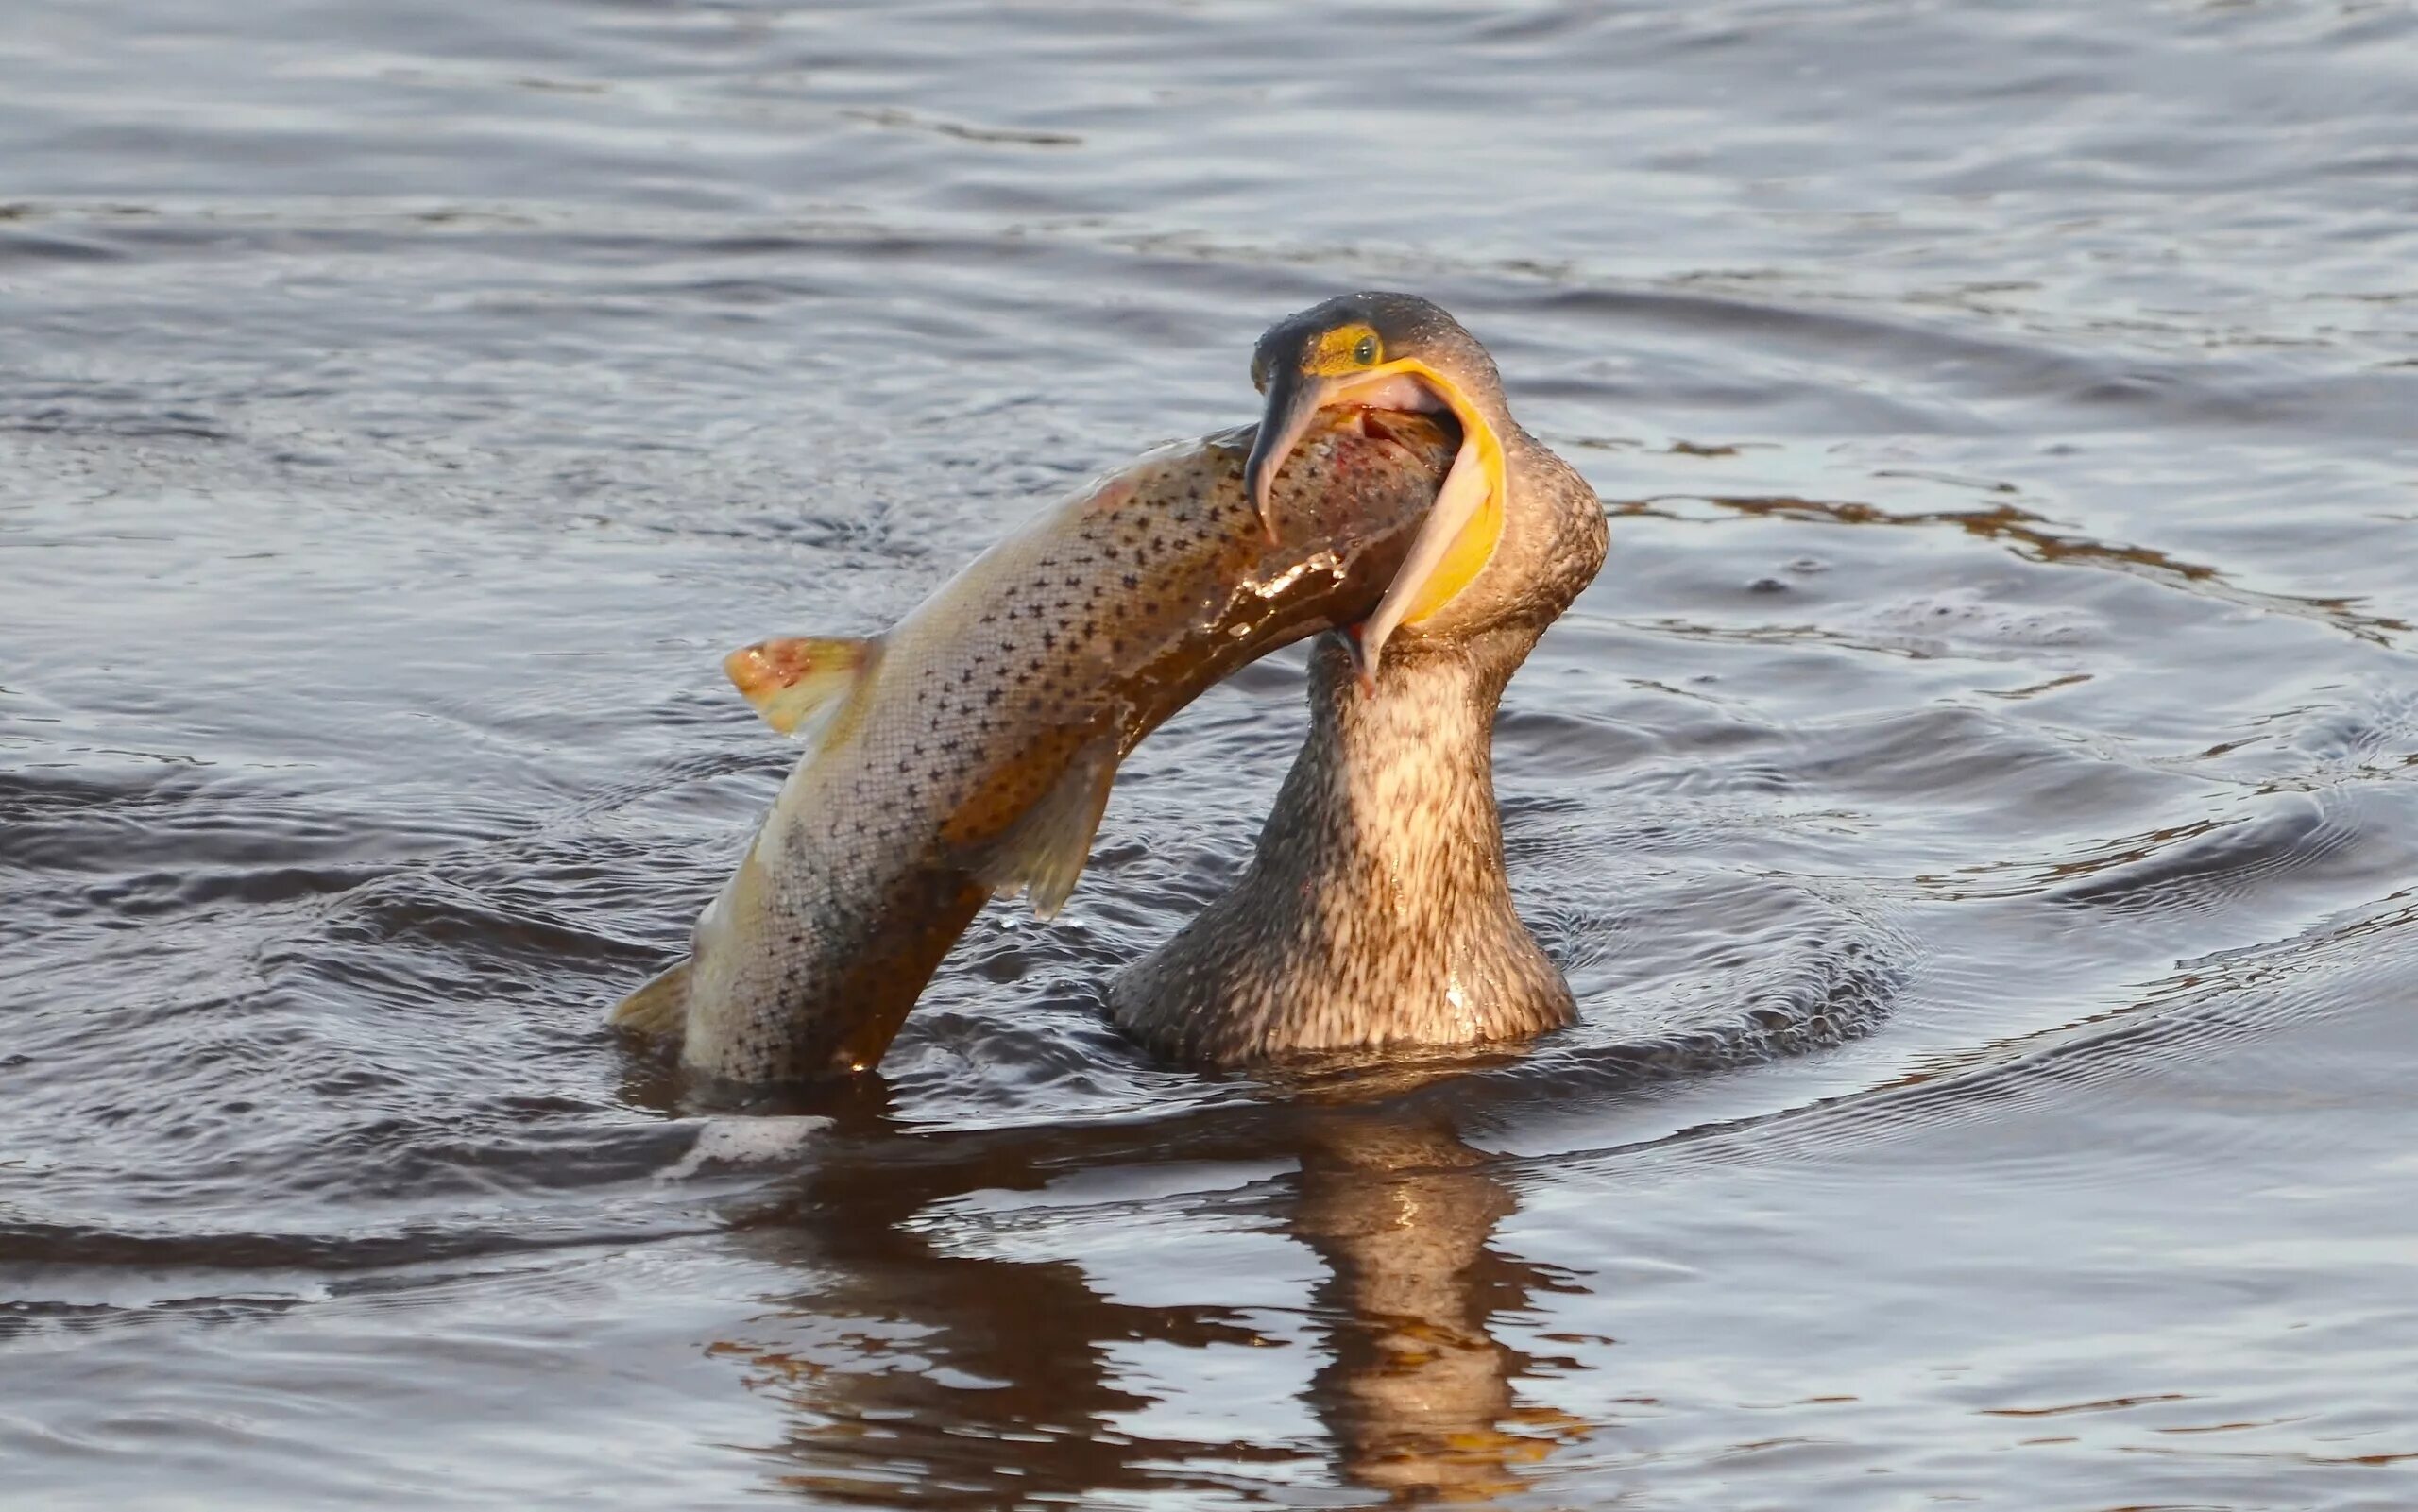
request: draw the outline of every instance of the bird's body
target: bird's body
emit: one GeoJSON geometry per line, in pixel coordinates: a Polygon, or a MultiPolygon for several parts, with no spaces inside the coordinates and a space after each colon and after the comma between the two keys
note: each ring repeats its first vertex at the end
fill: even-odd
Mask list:
{"type": "Polygon", "coordinates": [[[1492,780],[1491,729],[1504,687],[1541,636],[1596,574],[1608,547],[1602,503],[1577,472],[1510,420],[1492,365],[1473,338],[1432,305],[1402,296],[1364,295],[1337,299],[1278,326],[1261,344],[1261,373],[1271,401],[1261,436],[1281,433],[1284,404],[1350,405],[1358,395],[1404,404],[1403,378],[1380,365],[1370,381],[1310,385],[1306,399],[1286,390],[1283,365],[1373,330],[1382,352],[1409,350],[1422,381],[1452,385],[1439,402],[1461,416],[1466,433],[1483,426],[1499,452],[1498,496],[1465,509],[1460,537],[1425,555],[1435,570],[1399,580],[1388,597],[1415,610],[1359,642],[1331,637],[1312,660],[1310,730],[1242,877],[1175,938],[1119,975],[1108,991],[1113,1019],[1155,1053],[1186,1062],[1227,1066],[1317,1051],[1479,1044],[1525,1038],[1569,1022],[1575,1011],[1568,985],[1514,911],[1492,780]]]}

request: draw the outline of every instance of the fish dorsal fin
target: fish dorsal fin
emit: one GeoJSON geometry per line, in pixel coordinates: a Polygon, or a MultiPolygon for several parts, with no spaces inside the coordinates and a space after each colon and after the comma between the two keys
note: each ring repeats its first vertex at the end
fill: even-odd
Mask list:
{"type": "Polygon", "coordinates": [[[1101,736],[1079,750],[1054,786],[996,838],[979,848],[969,868],[978,880],[1004,894],[1023,890],[1039,920],[1051,920],[1068,898],[1081,874],[1111,790],[1121,754],[1115,735],[1101,736]]]}
{"type": "Polygon", "coordinates": [[[879,644],[876,639],[777,637],[758,642],[731,654],[724,660],[724,672],[771,726],[784,734],[810,739],[828,718],[839,709],[871,666],[879,644]]]}

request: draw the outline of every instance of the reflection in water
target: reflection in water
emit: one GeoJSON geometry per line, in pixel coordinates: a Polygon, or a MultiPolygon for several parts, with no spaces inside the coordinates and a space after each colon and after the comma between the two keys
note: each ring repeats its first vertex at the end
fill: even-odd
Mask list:
{"type": "Polygon", "coordinates": [[[1220,1310],[1119,1305],[1099,1296],[1074,1263],[951,1255],[913,1222],[926,1203],[982,1186],[979,1171],[959,1171],[962,1183],[874,1175],[843,1201],[810,1202],[758,1235],[765,1249],[806,1269],[813,1280],[758,1323],[782,1342],[717,1344],[715,1351],[749,1360],[749,1383],[794,1410],[793,1427],[773,1453],[791,1463],[777,1477],[789,1487],[860,1504],[947,1507],[1006,1506],[1045,1496],[1218,1484],[1166,1469],[1196,1460],[1262,1457],[1242,1445],[1186,1442],[1132,1435],[1119,1421],[1156,1400],[1119,1382],[1111,1354],[1115,1346],[1147,1340],[1196,1347],[1257,1342],[1244,1321],[1220,1310]]]}
{"type": "Polygon", "coordinates": [[[1447,1125],[1344,1114],[1315,1128],[1304,1148],[1292,1232],[1325,1260],[1331,1276],[1319,1289],[1321,1314],[1331,1320],[1310,1399],[1336,1445],[1337,1468],[1352,1482],[1401,1495],[1426,1493],[1471,1501],[1516,1488],[1512,1466],[1543,1458],[1553,1441],[1514,1427],[1556,1422],[1549,1412],[1515,1407],[1511,1381],[1528,1362],[1494,1338],[1488,1326],[1493,1313],[1524,1305],[1530,1288],[1552,1283],[1544,1270],[1487,1248],[1497,1223],[1516,1208],[1515,1195],[1447,1125]]]}
{"type": "MultiPolygon", "coordinates": [[[[1261,1347],[1276,1344],[1237,1310],[1212,1305],[1143,1306],[1106,1300],[1074,1262],[966,1253],[937,1235],[931,1206],[987,1190],[1033,1188],[1047,1180],[1033,1144],[1002,1149],[996,1135],[922,1140],[904,1155],[895,1135],[835,1147],[798,1199],[747,1226],[754,1246],[813,1278],[757,1322],[757,1338],[715,1344],[711,1352],[746,1361],[749,1385],[792,1410],[779,1481],[812,1495],[875,1504],[976,1507],[1121,1491],[1235,1488],[1258,1479],[1250,1467],[1321,1457],[1298,1444],[1168,1438],[1135,1431],[1133,1417],[1161,1400],[1122,1359],[1133,1345],[1261,1347]]],[[[1540,1289],[1575,1289],[1558,1274],[1488,1248],[1516,1196],[1443,1120],[1298,1105],[1271,1113],[1280,1138],[1258,1151],[1299,1161],[1279,1211],[1284,1230],[1318,1254],[1328,1269],[1311,1298],[1318,1363],[1305,1399],[1329,1438],[1339,1477],[1394,1499],[1484,1500],[1518,1487],[1518,1467],[1543,1458],[1564,1419],[1516,1404],[1513,1385],[1530,1361],[1493,1337],[1490,1321],[1540,1289]]],[[[1146,1142],[1120,1163],[1096,1149],[1086,1165],[1149,1163],[1178,1152],[1146,1142]]]]}

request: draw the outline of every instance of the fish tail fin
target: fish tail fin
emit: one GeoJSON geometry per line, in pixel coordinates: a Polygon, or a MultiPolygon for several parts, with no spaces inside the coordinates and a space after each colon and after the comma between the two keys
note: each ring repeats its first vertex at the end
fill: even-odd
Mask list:
{"type": "Polygon", "coordinates": [[[1037,917],[1046,922],[1053,918],[1070,895],[1083,869],[1113,785],[1121,753],[1115,737],[1097,738],[1077,754],[1059,781],[1004,831],[971,858],[975,878],[1001,892],[1026,892],[1037,917]]]}
{"type": "Polygon", "coordinates": [[[810,738],[814,726],[837,711],[875,660],[877,640],[830,637],[773,637],[743,648],[724,657],[724,670],[732,682],[771,726],[784,734],[810,738]]]}
{"type": "Polygon", "coordinates": [[[606,1021],[610,1027],[651,1037],[678,1038],[685,1028],[689,982],[693,960],[685,959],[652,978],[618,1004],[610,1012],[606,1021]]]}

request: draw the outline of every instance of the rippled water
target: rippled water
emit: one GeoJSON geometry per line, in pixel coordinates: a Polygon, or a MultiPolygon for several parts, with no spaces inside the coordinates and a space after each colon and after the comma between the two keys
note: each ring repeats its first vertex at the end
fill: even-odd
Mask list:
{"type": "Polygon", "coordinates": [[[10,1506],[1354,1505],[1435,1493],[1546,1508],[2404,1508],[2418,1504],[2418,20],[2399,3],[1140,6],[16,0],[0,30],[0,1490],[10,1506]],[[1256,667],[1172,723],[1130,763],[1092,872],[1057,927],[986,913],[870,1088],[755,1118],[708,1115],[603,1036],[599,1012],[681,939],[791,758],[713,673],[722,651],[770,632],[875,627],[1050,493],[1155,441],[1248,418],[1247,344],[1276,314],[1372,283],[1431,293],[1493,345],[1529,425],[1585,468],[1615,513],[1610,565],[1511,688],[1497,759],[1518,896],[1579,990],[1586,1023],[1524,1053],[1278,1083],[1154,1068],[1102,1026],[1098,987],[1234,875],[1302,728],[1297,656],[1256,667]]]}

